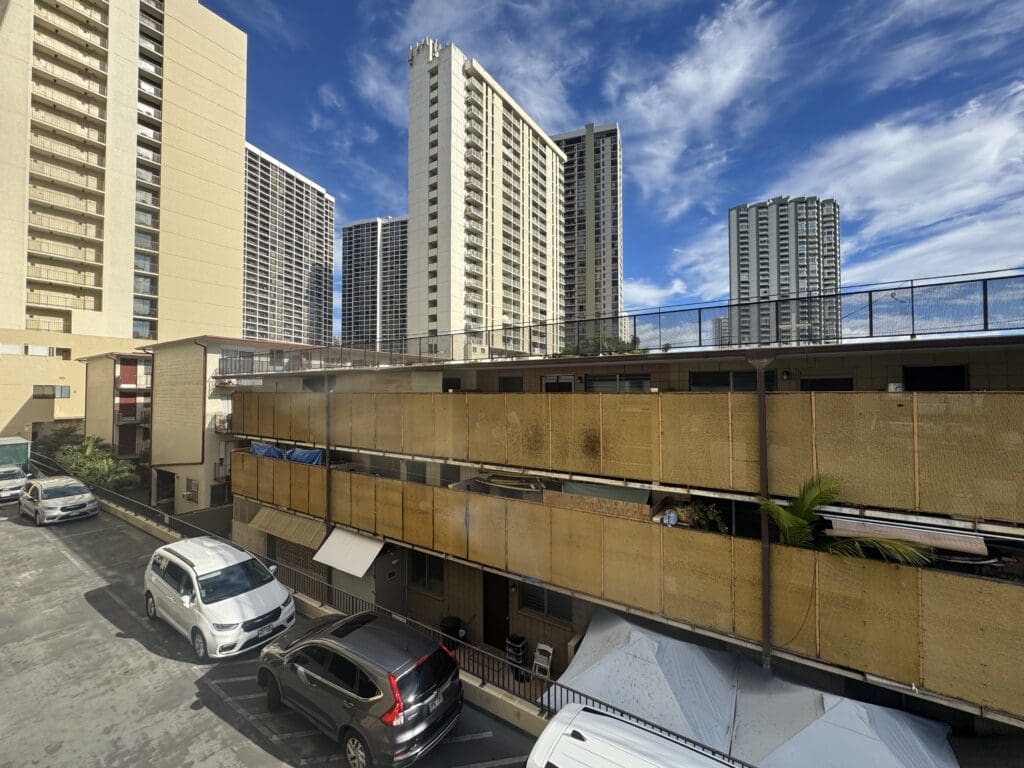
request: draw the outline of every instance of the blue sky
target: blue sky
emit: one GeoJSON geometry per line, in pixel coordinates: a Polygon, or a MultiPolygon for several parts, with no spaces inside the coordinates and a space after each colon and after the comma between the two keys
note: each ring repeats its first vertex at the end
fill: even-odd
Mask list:
{"type": "Polygon", "coordinates": [[[728,292],[727,208],[778,194],[835,196],[840,202],[844,285],[1020,266],[1024,228],[1024,4],[1018,0],[880,0],[839,2],[608,0],[517,0],[513,2],[346,0],[202,0],[205,5],[249,33],[248,140],[325,186],[336,197],[338,230],[346,221],[406,211],[407,46],[426,35],[453,42],[476,59],[552,134],[591,122],[619,121],[623,137],[625,294],[627,307],[668,305],[724,297],[728,292]]]}

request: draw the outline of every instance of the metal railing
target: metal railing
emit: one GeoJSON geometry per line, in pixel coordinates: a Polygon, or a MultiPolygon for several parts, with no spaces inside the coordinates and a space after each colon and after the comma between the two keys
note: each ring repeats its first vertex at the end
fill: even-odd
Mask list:
{"type": "Polygon", "coordinates": [[[357,342],[305,350],[274,350],[242,359],[222,359],[220,376],[328,369],[342,367],[373,367],[476,360],[654,354],[692,350],[840,344],[859,341],[939,335],[951,336],[1024,330],[1024,274],[968,280],[932,280],[928,282],[812,296],[739,303],[717,302],[690,308],[647,310],[602,318],[483,328],[446,334],[380,341],[384,353],[357,342]],[[540,345],[527,346],[526,338],[545,339],[540,345]]]}
{"type": "MultiPolygon", "coordinates": [[[[263,555],[257,555],[261,561],[277,567],[277,579],[296,592],[344,615],[372,611],[398,619],[439,643],[445,645],[455,653],[461,669],[480,679],[480,687],[493,686],[532,704],[541,716],[550,716],[569,703],[579,703],[592,708],[608,712],[645,727],[688,748],[724,761],[737,768],[755,768],[720,751],[647,720],[529,669],[409,617],[353,595],[311,573],[263,555]]],[[[218,536],[211,532],[180,518],[107,489],[90,486],[97,497],[128,510],[162,527],[185,536],[218,536]]],[[[70,473],[53,460],[35,453],[30,461],[46,472],[70,473]]]]}

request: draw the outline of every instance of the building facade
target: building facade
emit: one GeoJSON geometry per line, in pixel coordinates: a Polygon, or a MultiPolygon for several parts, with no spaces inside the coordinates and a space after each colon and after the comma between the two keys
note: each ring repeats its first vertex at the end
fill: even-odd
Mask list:
{"type": "Polygon", "coordinates": [[[341,339],[344,346],[385,351],[402,351],[408,332],[406,316],[408,300],[408,219],[404,217],[379,217],[346,225],[342,231],[341,339]]]}
{"type": "Polygon", "coordinates": [[[730,338],[732,344],[747,345],[834,342],[842,339],[839,205],[834,199],[776,197],[767,201],[733,207],[729,212],[730,278],[730,303],[740,305],[730,310],[730,338]]]}
{"type": "Polygon", "coordinates": [[[248,338],[320,345],[328,344],[332,336],[334,242],[334,198],[323,188],[248,142],[245,151],[245,241],[243,307],[243,337],[248,338]]]}
{"type": "Polygon", "coordinates": [[[495,350],[529,353],[559,349],[560,333],[543,326],[563,315],[563,152],[481,66],[454,46],[427,39],[409,49],[409,262],[408,331],[410,336],[439,336],[438,345],[452,345],[458,358],[486,355],[495,350]]]}
{"type": "Polygon", "coordinates": [[[30,434],[42,421],[84,417],[84,370],[75,359],[111,350],[129,352],[143,340],[175,338],[206,332],[240,335],[242,301],[241,268],[246,55],[246,35],[193,0],[10,0],[0,8],[0,206],[0,344],[5,351],[0,371],[0,434],[30,434]],[[43,401],[33,397],[33,387],[57,387],[67,396],[43,401]]]}
{"type": "Polygon", "coordinates": [[[89,357],[80,361],[86,365],[86,382],[84,434],[95,437],[113,446],[115,454],[121,458],[134,460],[142,464],[148,464],[151,444],[152,382],[152,358],[146,353],[112,354],[89,357]]]}
{"type": "Polygon", "coordinates": [[[622,172],[620,132],[617,124],[598,125],[588,124],[585,128],[552,137],[566,155],[564,174],[565,214],[564,315],[566,322],[566,344],[571,345],[596,335],[621,338],[623,334],[621,316],[623,308],[622,216],[622,172]],[[595,318],[613,318],[602,323],[584,323],[595,318]]]}

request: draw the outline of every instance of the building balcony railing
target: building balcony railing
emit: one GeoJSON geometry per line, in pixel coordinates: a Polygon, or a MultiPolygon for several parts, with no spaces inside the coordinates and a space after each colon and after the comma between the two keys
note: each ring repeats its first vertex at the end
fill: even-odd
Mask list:
{"type": "Polygon", "coordinates": [[[115,410],[114,414],[115,418],[115,423],[119,425],[132,424],[144,425],[150,423],[152,411],[150,407],[137,407],[133,409],[123,410],[115,410]]]}
{"type": "Polygon", "coordinates": [[[83,25],[75,23],[62,17],[46,8],[37,6],[35,10],[35,19],[44,21],[47,25],[51,25],[62,33],[66,33],[103,49],[107,49],[107,42],[105,37],[87,28],[83,25]]]}
{"type": "Polygon", "coordinates": [[[31,184],[28,189],[28,195],[30,200],[46,204],[55,208],[101,216],[99,202],[90,198],[85,198],[58,192],[31,184]]]}
{"type": "Polygon", "coordinates": [[[48,257],[66,259],[72,261],[92,263],[100,263],[102,254],[98,248],[67,245],[39,239],[30,235],[27,248],[29,253],[37,253],[48,257]]]}
{"type": "Polygon", "coordinates": [[[143,49],[158,56],[163,56],[163,46],[149,39],[143,35],[139,35],[139,46],[143,49]]]}
{"type": "Polygon", "coordinates": [[[37,56],[33,60],[33,68],[59,79],[72,86],[100,96],[106,96],[106,88],[105,84],[95,81],[65,67],[60,67],[37,56]]]}
{"type": "Polygon", "coordinates": [[[1018,633],[1017,618],[1024,610],[1024,584],[931,568],[916,568],[775,544],[770,545],[772,584],[761,584],[761,542],[755,539],[653,523],[649,516],[610,508],[593,497],[544,490],[530,501],[261,457],[239,450],[232,454],[232,492],[238,496],[397,541],[440,555],[572,593],[579,600],[603,603],[653,619],[693,626],[734,643],[762,643],[762,589],[767,585],[774,649],[811,664],[858,671],[895,688],[938,697],[1023,718],[1018,658],[1004,651],[1018,633]]]}
{"type": "Polygon", "coordinates": [[[89,272],[82,273],[70,270],[56,269],[32,265],[26,267],[27,279],[86,287],[97,287],[98,282],[96,274],[89,272]]]}
{"type": "Polygon", "coordinates": [[[115,385],[117,388],[130,389],[151,389],[152,385],[152,378],[151,374],[137,374],[130,379],[122,375],[115,376],[115,385]]]}
{"type": "Polygon", "coordinates": [[[50,294],[40,293],[29,289],[26,295],[26,303],[30,305],[50,307],[59,307],[68,309],[91,310],[97,310],[97,300],[91,296],[80,297],[50,294]]]}
{"type": "Polygon", "coordinates": [[[50,332],[60,332],[58,333],[70,332],[70,322],[64,318],[26,318],[25,326],[27,330],[32,330],[50,332]]]}
{"type": "Polygon", "coordinates": [[[28,219],[29,226],[34,228],[47,230],[76,237],[102,240],[102,231],[96,224],[74,222],[50,216],[30,213],[28,219]]]}
{"type": "Polygon", "coordinates": [[[144,14],[140,14],[139,21],[140,21],[140,25],[161,34],[163,33],[163,24],[149,17],[144,14]]]}
{"type": "Polygon", "coordinates": [[[30,145],[41,152],[74,162],[86,164],[101,168],[104,164],[104,156],[96,152],[88,151],[36,133],[30,137],[30,145]]]}
{"type": "Polygon", "coordinates": [[[50,87],[33,81],[33,95],[60,107],[72,110],[79,114],[98,120],[105,120],[106,112],[104,108],[85,100],[65,95],[50,87]]]}
{"type": "Polygon", "coordinates": [[[59,7],[63,10],[68,11],[105,27],[107,24],[107,16],[96,8],[80,0],[49,0],[49,4],[52,5],[59,3],[59,7]]]}
{"type": "Polygon", "coordinates": [[[101,191],[103,187],[102,179],[95,175],[68,170],[31,157],[29,168],[31,174],[61,183],[70,184],[87,189],[101,191]]]}
{"type": "Polygon", "coordinates": [[[142,0],[143,4],[158,11],[158,12],[163,13],[164,9],[164,4],[162,0],[142,0]]]}
{"type": "Polygon", "coordinates": [[[33,36],[34,43],[68,59],[89,67],[101,73],[106,73],[107,69],[106,61],[99,57],[68,44],[49,33],[36,29],[33,36]]]}
{"type": "Polygon", "coordinates": [[[72,136],[77,139],[95,142],[101,144],[105,142],[105,134],[99,130],[85,124],[55,114],[34,104],[32,110],[32,120],[38,123],[72,136]]]}

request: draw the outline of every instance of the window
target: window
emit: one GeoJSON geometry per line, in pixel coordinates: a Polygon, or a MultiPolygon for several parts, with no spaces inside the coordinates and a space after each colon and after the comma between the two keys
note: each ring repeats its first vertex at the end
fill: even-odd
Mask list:
{"type": "Polygon", "coordinates": [[[444,563],[443,559],[417,551],[410,551],[409,556],[409,585],[421,588],[437,594],[444,594],[444,563]]]}
{"type": "MultiPolygon", "coordinates": [[[[461,390],[461,378],[457,377],[450,378],[443,378],[442,385],[442,391],[446,392],[450,390],[458,391],[461,390]]],[[[435,348],[428,351],[437,352],[436,345],[431,345],[435,348]]]]}
{"type": "Polygon", "coordinates": [[[70,386],[34,385],[32,397],[35,399],[65,399],[70,398],[70,386]]]}
{"type": "Polygon", "coordinates": [[[542,376],[542,391],[547,393],[568,392],[573,392],[574,384],[573,376],[568,375],[562,376],[542,376]]]}
{"type": "Polygon", "coordinates": [[[498,392],[502,393],[507,392],[523,392],[523,376],[501,376],[498,380],[498,392]]]}
{"type": "Polygon", "coordinates": [[[336,653],[331,653],[329,662],[326,672],[326,676],[329,681],[334,683],[351,692],[355,692],[355,686],[357,671],[355,664],[348,659],[336,653]]]}
{"type": "MultiPolygon", "coordinates": [[[[752,370],[745,371],[691,371],[689,375],[691,391],[706,392],[756,392],[756,372],[752,370]]],[[[777,387],[777,374],[775,370],[766,370],[765,375],[765,385],[767,391],[775,391],[777,387]]]]}
{"type": "Polygon", "coordinates": [[[800,380],[800,391],[853,391],[853,381],[852,377],[828,377],[806,378],[802,377],[800,380]]]}
{"type": "Polygon", "coordinates": [[[172,562],[168,562],[167,566],[164,572],[164,578],[167,584],[176,591],[180,591],[181,585],[186,576],[184,569],[176,563],[172,562]]]}
{"type": "Polygon", "coordinates": [[[651,387],[651,374],[614,374],[612,375],[587,375],[585,385],[585,391],[603,393],[634,393],[649,392],[651,387]]]}
{"type": "Polygon", "coordinates": [[[570,596],[562,593],[549,590],[531,584],[521,583],[518,588],[519,596],[519,608],[532,611],[557,620],[572,623],[572,604],[570,596]]]}
{"type": "Polygon", "coordinates": [[[326,665],[328,658],[331,654],[326,648],[318,645],[309,645],[299,650],[289,660],[298,665],[311,669],[323,669],[326,665]]]}

